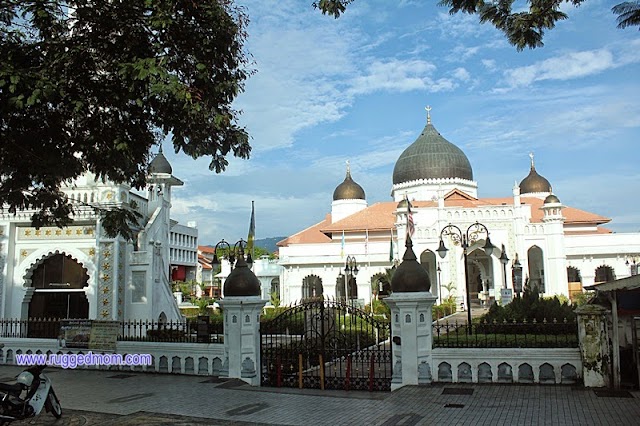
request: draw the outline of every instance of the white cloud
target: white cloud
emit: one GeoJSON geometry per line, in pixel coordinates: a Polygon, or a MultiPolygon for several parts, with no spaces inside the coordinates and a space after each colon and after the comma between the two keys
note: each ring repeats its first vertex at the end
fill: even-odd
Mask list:
{"type": "Polygon", "coordinates": [[[418,60],[408,60],[404,61],[396,59],[385,61],[375,60],[369,65],[364,75],[359,76],[352,79],[349,92],[354,95],[370,93],[383,90],[388,91],[398,91],[402,92],[426,89],[431,82],[430,75],[436,70],[436,66],[426,61],[418,60]]]}
{"type": "Polygon", "coordinates": [[[465,82],[470,80],[470,75],[468,71],[464,68],[461,67],[456,69],[453,72],[453,76],[458,79],[465,82]]]}
{"type": "Polygon", "coordinates": [[[497,69],[496,62],[494,59],[484,59],[480,61],[482,64],[488,71],[493,72],[497,69]]]}
{"type": "Polygon", "coordinates": [[[570,52],[560,57],[549,58],[532,65],[505,71],[505,78],[509,86],[527,86],[536,81],[551,80],[568,80],[583,77],[600,73],[615,66],[613,54],[608,49],[598,49],[598,50],[575,52],[570,52]]]}

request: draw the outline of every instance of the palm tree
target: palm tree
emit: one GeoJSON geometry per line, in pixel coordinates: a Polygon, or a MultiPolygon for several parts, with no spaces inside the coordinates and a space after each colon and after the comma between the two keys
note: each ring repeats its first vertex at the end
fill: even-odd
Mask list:
{"type": "Polygon", "coordinates": [[[618,28],[622,29],[631,26],[640,26],[640,1],[628,1],[619,4],[613,7],[612,12],[619,15],[617,19],[618,24],[618,28]]]}

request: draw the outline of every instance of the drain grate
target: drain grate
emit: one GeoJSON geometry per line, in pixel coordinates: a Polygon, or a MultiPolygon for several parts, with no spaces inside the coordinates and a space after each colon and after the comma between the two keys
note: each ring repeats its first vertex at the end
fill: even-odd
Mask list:
{"type": "Polygon", "coordinates": [[[118,375],[107,376],[107,378],[116,379],[124,379],[132,377],[134,377],[137,375],[129,374],[116,374],[118,375]]]}
{"type": "Polygon", "coordinates": [[[444,388],[442,392],[442,395],[473,395],[474,389],[470,388],[444,388]]]}
{"type": "Polygon", "coordinates": [[[629,391],[623,390],[610,390],[606,389],[608,390],[594,390],[594,393],[599,397],[623,398],[634,398],[634,397],[629,391]]]}
{"type": "Polygon", "coordinates": [[[444,408],[464,408],[464,404],[448,403],[450,404],[445,404],[444,408]]]}

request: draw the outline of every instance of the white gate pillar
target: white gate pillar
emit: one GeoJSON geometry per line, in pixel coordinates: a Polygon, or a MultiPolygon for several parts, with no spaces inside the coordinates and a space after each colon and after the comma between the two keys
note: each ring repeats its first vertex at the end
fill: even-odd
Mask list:
{"type": "Polygon", "coordinates": [[[408,236],[406,243],[407,248],[401,263],[394,274],[391,285],[393,294],[384,300],[390,305],[392,320],[392,365],[393,373],[391,385],[392,391],[407,385],[431,384],[433,367],[432,354],[432,309],[436,297],[430,293],[430,279],[427,271],[419,264],[413,251],[411,238],[408,236]]]}
{"type": "Polygon", "coordinates": [[[608,372],[611,361],[609,358],[609,342],[606,323],[606,318],[609,311],[604,307],[597,305],[585,305],[576,309],[578,324],[579,347],[581,354],[583,370],[584,387],[601,387],[608,386],[609,382],[609,376],[608,372]]]}
{"type": "Polygon", "coordinates": [[[238,378],[253,386],[259,386],[261,381],[260,338],[260,314],[267,301],[260,298],[260,281],[248,267],[241,247],[236,266],[224,282],[224,296],[220,303],[224,311],[224,334],[225,358],[220,375],[224,377],[238,378]]]}

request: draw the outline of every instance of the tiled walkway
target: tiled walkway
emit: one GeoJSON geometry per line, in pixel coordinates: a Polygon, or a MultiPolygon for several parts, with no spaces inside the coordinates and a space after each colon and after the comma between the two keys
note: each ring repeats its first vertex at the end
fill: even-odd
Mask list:
{"type": "MultiPolygon", "coordinates": [[[[290,425],[349,425],[404,426],[437,424],[450,425],[628,425],[640,423],[640,392],[627,392],[613,396],[605,392],[598,396],[594,390],[564,386],[484,385],[436,385],[404,388],[392,393],[381,393],[254,388],[233,380],[229,381],[206,377],[81,370],[47,369],[64,410],[63,418],[57,421],[49,414],[43,412],[38,419],[14,424],[49,425],[290,425]]],[[[0,366],[0,378],[5,379],[21,372],[19,367],[0,366]]]]}

